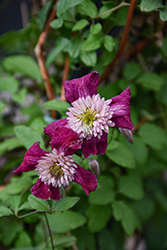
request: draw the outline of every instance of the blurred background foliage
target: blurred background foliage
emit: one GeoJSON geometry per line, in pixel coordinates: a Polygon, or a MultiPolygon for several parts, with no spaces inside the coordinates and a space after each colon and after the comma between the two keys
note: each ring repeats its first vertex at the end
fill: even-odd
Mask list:
{"type": "MultiPolygon", "coordinates": [[[[123,53],[110,72],[100,84],[97,91],[107,99],[119,94],[129,85],[131,90],[131,117],[135,128],[133,132],[134,144],[130,144],[117,129],[111,129],[108,138],[108,146],[105,155],[90,157],[97,160],[100,165],[100,176],[98,180],[98,188],[87,197],[83,191],[77,184],[73,183],[66,190],[65,204],[43,201],[40,205],[30,193],[30,187],[38,180],[35,172],[24,173],[19,176],[14,176],[13,171],[20,165],[27,149],[36,141],[40,141],[43,148],[48,148],[49,138],[43,134],[43,128],[55,119],[51,117],[49,109],[57,110],[57,118],[64,117],[69,104],[60,100],[61,84],[65,69],[64,64],[69,61],[69,72],[68,79],[80,77],[94,70],[98,71],[102,76],[107,66],[115,59],[127,20],[128,10],[133,1],[69,0],[60,0],[56,3],[57,14],[54,20],[50,23],[51,27],[44,45],[43,54],[54,93],[55,100],[48,101],[45,88],[45,84],[40,71],[34,49],[43,30],[55,3],[51,1],[17,1],[11,4],[25,4],[22,13],[22,25],[18,26],[18,30],[12,30],[1,35],[0,40],[0,182],[0,249],[33,250],[51,249],[46,223],[41,212],[46,211],[53,235],[55,249],[94,250],[167,250],[167,102],[167,74],[166,70],[167,54],[167,2],[162,0],[137,0],[127,42],[123,53]],[[23,216],[32,213],[28,216],[23,216]]],[[[74,157],[76,161],[84,168],[89,168],[89,159],[83,159],[79,151],[74,157]]],[[[4,11],[3,6],[10,4],[8,0],[0,5],[0,12],[4,11]]],[[[9,21],[5,19],[1,25],[9,21]]],[[[11,13],[11,18],[14,12],[14,7],[11,13]]]]}

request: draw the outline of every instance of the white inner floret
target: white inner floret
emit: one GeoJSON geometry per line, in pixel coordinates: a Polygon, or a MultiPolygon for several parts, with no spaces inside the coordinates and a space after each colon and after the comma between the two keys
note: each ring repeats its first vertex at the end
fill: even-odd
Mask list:
{"type": "Polygon", "coordinates": [[[49,153],[44,156],[40,157],[43,158],[39,160],[35,170],[33,171],[39,171],[38,175],[42,182],[43,182],[48,185],[52,184],[53,187],[60,187],[63,185],[64,187],[69,185],[69,181],[72,181],[74,178],[75,168],[77,168],[77,166],[72,159],[72,155],[65,156],[63,152],[59,154],[58,153],[56,149],[53,149],[53,153],[49,153]]]}
{"type": "Polygon", "coordinates": [[[111,127],[115,126],[114,122],[111,121],[111,120],[113,113],[110,108],[111,99],[105,101],[104,97],[101,99],[99,94],[91,96],[83,97],[82,97],[71,103],[72,106],[66,114],[69,116],[67,118],[68,122],[68,126],[73,130],[78,133],[81,138],[91,139],[93,136],[98,138],[100,139],[104,132],[108,133],[109,131],[109,127],[111,127]]]}

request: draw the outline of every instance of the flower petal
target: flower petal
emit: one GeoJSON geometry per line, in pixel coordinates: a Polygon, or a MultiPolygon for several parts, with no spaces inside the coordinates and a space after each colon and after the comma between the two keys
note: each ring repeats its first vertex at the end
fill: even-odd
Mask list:
{"type": "Polygon", "coordinates": [[[15,173],[13,174],[18,174],[22,172],[27,172],[35,169],[35,168],[38,163],[38,162],[41,158],[41,156],[43,156],[48,153],[49,152],[47,152],[43,150],[39,147],[39,142],[35,142],[28,150],[25,155],[23,161],[20,166],[19,166],[17,170],[13,171],[15,173]]]}
{"type": "Polygon", "coordinates": [[[123,91],[120,95],[116,96],[111,99],[112,101],[110,105],[111,109],[112,112],[113,110],[113,115],[112,120],[115,124],[116,127],[125,128],[131,130],[135,129],[134,128],[133,124],[131,123],[130,112],[130,100],[131,96],[130,89],[129,87],[123,91]]]}
{"type": "Polygon", "coordinates": [[[104,154],[106,150],[107,146],[107,133],[103,133],[102,137],[99,140],[97,137],[93,137],[89,140],[85,139],[82,146],[82,151],[85,158],[86,156],[86,158],[91,154],[93,155],[104,154]]]}
{"type": "Polygon", "coordinates": [[[56,130],[58,127],[62,127],[67,125],[67,119],[65,118],[60,120],[55,121],[48,125],[44,128],[44,133],[48,135],[48,136],[52,138],[52,135],[53,137],[56,130]]]}
{"type": "Polygon", "coordinates": [[[63,83],[65,87],[65,95],[66,99],[70,102],[72,102],[76,100],[80,97],[92,96],[93,94],[97,94],[98,79],[99,75],[96,71],[93,71],[93,72],[80,78],[75,79],[68,81],[66,81],[63,83]]]}
{"type": "Polygon", "coordinates": [[[64,152],[65,155],[71,155],[77,150],[81,148],[82,144],[82,139],[79,138],[78,134],[71,129],[64,127],[58,127],[55,132],[53,137],[53,133],[52,135],[52,141],[50,142],[52,150],[54,148],[55,148],[60,152],[58,153],[64,152]]]}
{"type": "Polygon", "coordinates": [[[30,189],[33,195],[37,197],[38,198],[39,198],[43,199],[48,200],[49,198],[53,200],[58,200],[60,199],[60,195],[59,188],[55,188],[51,185],[47,185],[40,181],[42,180],[38,179],[37,183],[30,189]]]}
{"type": "Polygon", "coordinates": [[[74,176],[74,180],[73,181],[81,185],[86,194],[87,194],[88,196],[91,191],[95,191],[97,186],[97,180],[94,174],[89,171],[85,169],[84,169],[77,164],[76,163],[77,167],[76,172],[74,176]]]}

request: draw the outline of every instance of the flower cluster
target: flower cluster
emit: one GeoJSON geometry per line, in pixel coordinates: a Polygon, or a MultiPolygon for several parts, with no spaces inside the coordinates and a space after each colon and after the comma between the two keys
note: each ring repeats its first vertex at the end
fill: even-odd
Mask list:
{"type": "Polygon", "coordinates": [[[81,78],[64,82],[66,100],[72,103],[66,118],[53,122],[44,128],[44,132],[50,136],[51,140],[50,144],[51,146],[52,152],[47,152],[41,149],[38,142],[34,143],[27,151],[20,167],[13,172],[16,174],[33,170],[38,172],[39,178],[37,182],[31,189],[32,194],[41,199],[45,199],[60,200],[60,195],[59,188],[68,186],[70,181],[80,184],[87,195],[97,187],[97,179],[93,173],[83,168],[73,161],[73,155],[76,150],[81,149],[85,157],[87,157],[91,154],[93,155],[104,154],[107,147],[107,133],[109,133],[109,127],[118,127],[128,140],[132,143],[132,136],[131,132],[133,128],[130,117],[130,98],[131,96],[129,87],[119,95],[108,100],[102,99],[97,92],[98,80],[99,74],[95,71],[81,78]]]}

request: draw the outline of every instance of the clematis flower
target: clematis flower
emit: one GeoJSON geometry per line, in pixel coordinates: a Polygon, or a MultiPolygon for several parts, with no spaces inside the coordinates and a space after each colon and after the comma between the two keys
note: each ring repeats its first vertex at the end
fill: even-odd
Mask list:
{"type": "Polygon", "coordinates": [[[60,200],[60,195],[59,188],[62,186],[67,187],[70,181],[80,184],[87,195],[92,191],[96,190],[97,184],[97,180],[93,173],[81,167],[73,161],[72,157],[75,150],[80,149],[82,143],[78,136],[78,134],[70,129],[65,127],[59,127],[56,131],[55,136],[51,143],[52,153],[42,150],[39,146],[39,142],[35,142],[28,150],[25,155],[22,163],[17,170],[13,171],[16,174],[33,170],[38,172],[39,179],[35,185],[31,189],[32,194],[37,197],[46,200],[50,199],[55,200],[60,200]]]}
{"type": "Polygon", "coordinates": [[[72,107],[68,108],[69,112],[66,113],[68,117],[59,121],[54,122],[46,127],[44,131],[46,133],[52,138],[54,138],[54,134],[56,130],[59,126],[65,126],[70,128],[78,134],[81,139],[83,139],[82,150],[85,157],[88,157],[90,154],[95,155],[100,154],[104,154],[106,150],[107,146],[107,133],[109,133],[109,127],[113,127],[115,126],[125,133],[125,131],[130,131],[129,134],[131,134],[131,132],[134,128],[131,122],[130,113],[130,98],[131,96],[129,87],[126,89],[119,95],[107,100],[103,97],[102,99],[97,92],[98,80],[99,75],[95,70],[93,72],[87,75],[80,78],[64,82],[65,90],[65,96],[67,100],[71,103],[72,107]]]}

